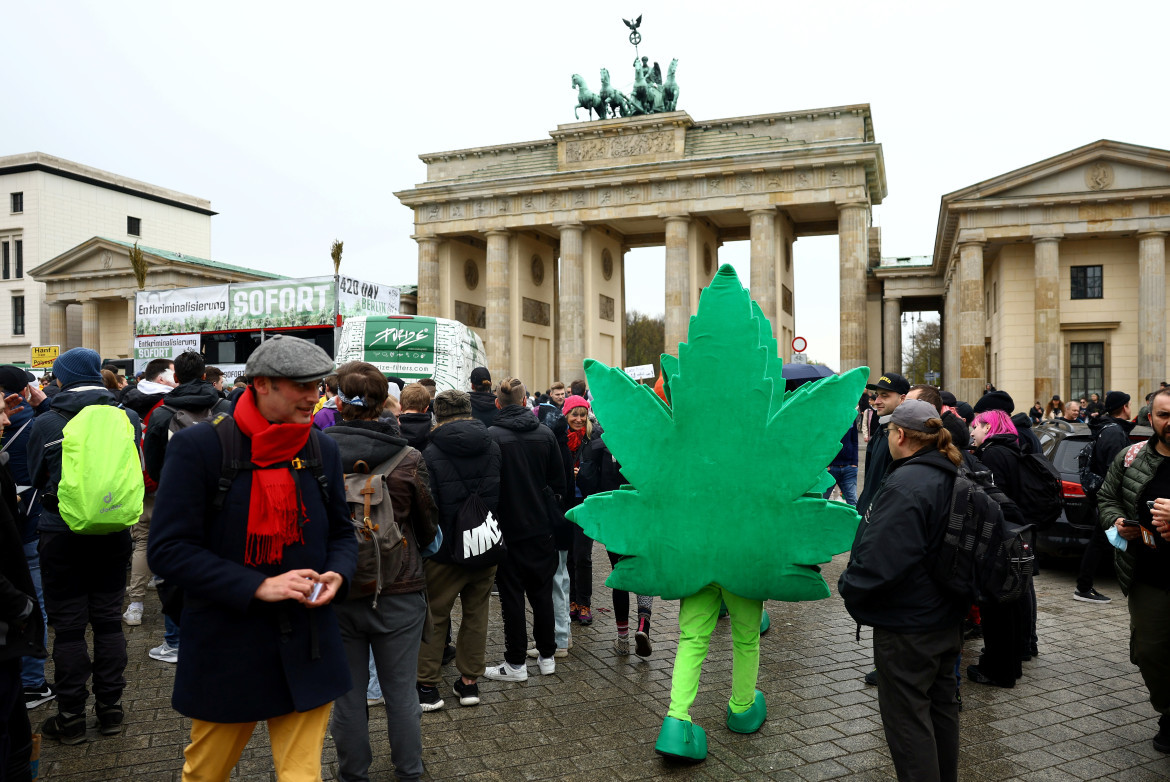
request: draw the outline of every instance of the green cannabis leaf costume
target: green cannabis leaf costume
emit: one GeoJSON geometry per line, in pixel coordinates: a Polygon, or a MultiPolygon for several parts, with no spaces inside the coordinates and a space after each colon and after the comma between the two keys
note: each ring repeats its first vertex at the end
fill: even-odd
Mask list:
{"type": "Polygon", "coordinates": [[[822,599],[830,594],[818,566],[850,548],[859,519],[851,506],[821,499],[821,493],[832,481],[825,468],[840,451],[840,437],[852,422],[869,370],[861,368],[785,392],[776,342],[770,324],[728,265],[723,265],[703,294],[677,358],[662,356],[669,406],[648,387],[637,384],[622,371],[588,359],[584,368],[595,399],[593,410],[605,427],[604,439],[632,486],[591,496],[567,516],[614,554],[624,555],[605,583],[611,588],[681,600],[679,618],[681,635],[673,676],[670,709],[656,748],[660,753],[700,760],[706,755],[706,736],[687,714],[697,692],[700,669],[723,599],[731,614],[734,653],[733,682],[727,722],[733,731],[754,732],[764,720],[763,694],[755,690],[759,659],[760,618],[764,599],[798,601],[822,599]],[[734,394],[737,415],[711,427],[710,405],[734,394]]]}

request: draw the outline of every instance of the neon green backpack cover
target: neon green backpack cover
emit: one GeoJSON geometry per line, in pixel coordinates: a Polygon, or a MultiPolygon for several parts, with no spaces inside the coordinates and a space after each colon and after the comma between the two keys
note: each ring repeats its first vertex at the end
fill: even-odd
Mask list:
{"type": "Polygon", "coordinates": [[[143,510],[144,485],[140,460],[135,442],[133,425],[123,409],[111,405],[95,404],[84,407],[66,423],[63,432],[61,463],[61,477],[57,490],[60,516],[75,533],[91,535],[109,534],[129,527],[138,522],[143,510]]]}

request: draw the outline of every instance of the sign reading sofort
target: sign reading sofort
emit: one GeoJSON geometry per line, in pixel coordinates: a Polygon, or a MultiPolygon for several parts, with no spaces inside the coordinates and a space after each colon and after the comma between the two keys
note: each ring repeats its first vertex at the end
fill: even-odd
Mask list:
{"type": "Polygon", "coordinates": [[[343,318],[359,314],[398,315],[401,294],[398,288],[344,277],[316,277],[303,279],[267,281],[156,291],[140,291],[136,298],[135,332],[139,335],[156,335],[294,328],[334,325],[337,314],[343,318]]]}

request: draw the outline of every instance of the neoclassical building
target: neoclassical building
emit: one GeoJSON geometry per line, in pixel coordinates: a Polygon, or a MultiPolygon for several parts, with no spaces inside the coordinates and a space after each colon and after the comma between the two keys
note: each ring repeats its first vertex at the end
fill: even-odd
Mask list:
{"type": "Polygon", "coordinates": [[[870,229],[870,209],[887,195],[882,146],[876,142],[868,104],[696,121],[683,111],[560,125],[547,139],[421,155],[428,169],[425,182],[395,195],[413,211],[418,254],[418,314],[458,319],[477,330],[484,340],[494,377],[517,374],[535,388],[583,377],[582,360],[590,356],[613,366],[624,363],[625,253],[632,247],[665,246],[666,349],[675,353],[698,303],[699,292],[717,271],[722,241],[750,239],[750,285],[785,353],[795,333],[792,245],[799,236],[838,234],[840,239],[841,368],[867,365],[877,369],[882,337],[867,334],[867,272],[878,259],[877,232],[870,229]]]}
{"type": "Polygon", "coordinates": [[[889,262],[874,269],[870,285],[870,333],[882,332],[885,365],[898,365],[901,359],[900,315],[904,311],[940,309],[943,328],[943,384],[965,400],[977,399],[987,381],[1011,393],[1019,410],[1058,394],[1065,400],[1120,388],[1138,400],[1167,378],[1167,329],[1166,242],[1170,227],[1170,151],[1101,140],[942,196],[933,257],[889,262]]]}

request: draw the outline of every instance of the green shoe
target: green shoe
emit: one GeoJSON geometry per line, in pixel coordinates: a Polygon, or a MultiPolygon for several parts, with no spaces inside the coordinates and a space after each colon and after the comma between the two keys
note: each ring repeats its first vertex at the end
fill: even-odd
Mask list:
{"type": "Polygon", "coordinates": [[[748,734],[758,731],[766,719],[766,708],[764,694],[756,689],[753,704],[747,711],[740,713],[733,713],[729,703],[727,717],[727,725],[730,730],[737,733],[748,734]]]}
{"type": "Polygon", "coordinates": [[[655,751],[665,757],[695,762],[705,760],[707,753],[707,739],[704,729],[695,724],[667,716],[664,721],[655,745],[655,751]]]}
{"type": "Polygon", "coordinates": [[[760,629],[760,635],[765,634],[770,628],[770,618],[766,609],[762,610],[760,629]]]}

